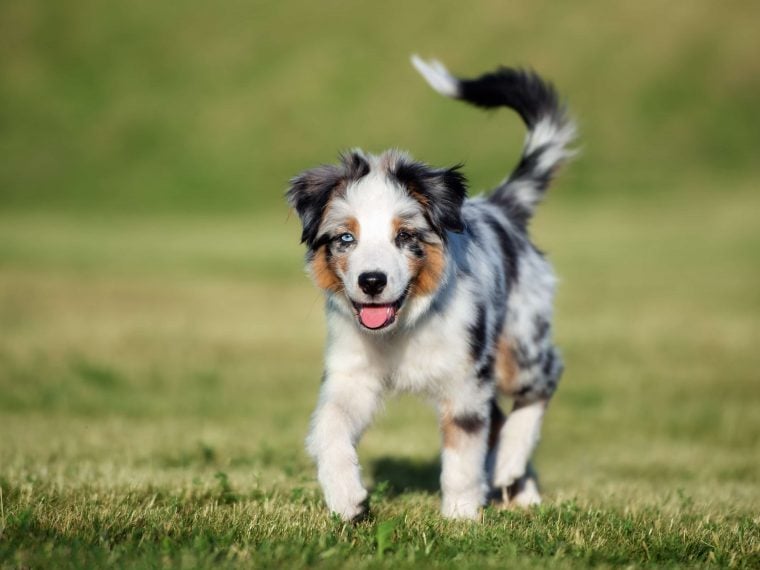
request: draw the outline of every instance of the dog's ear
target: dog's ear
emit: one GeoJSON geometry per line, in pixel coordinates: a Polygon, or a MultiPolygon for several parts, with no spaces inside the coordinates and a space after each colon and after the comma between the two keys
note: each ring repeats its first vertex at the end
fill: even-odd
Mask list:
{"type": "Polygon", "coordinates": [[[309,248],[314,246],[324,211],[335,190],[345,189],[349,182],[357,180],[367,174],[370,169],[368,162],[359,150],[341,154],[339,165],[323,165],[304,171],[290,181],[290,187],[286,193],[287,202],[295,209],[302,223],[302,229],[301,242],[306,244],[309,248]]]}
{"type": "Polygon", "coordinates": [[[392,174],[423,207],[429,222],[435,231],[445,237],[445,231],[460,233],[465,229],[461,214],[461,208],[467,194],[467,180],[459,170],[462,165],[457,165],[447,169],[439,169],[433,168],[423,163],[401,160],[395,165],[392,174]]]}
{"type": "Polygon", "coordinates": [[[322,165],[303,172],[290,181],[290,187],[286,193],[286,200],[296,211],[301,221],[302,227],[301,242],[310,247],[314,245],[323,213],[333,191],[343,181],[343,170],[339,166],[331,165],[322,165]]]}

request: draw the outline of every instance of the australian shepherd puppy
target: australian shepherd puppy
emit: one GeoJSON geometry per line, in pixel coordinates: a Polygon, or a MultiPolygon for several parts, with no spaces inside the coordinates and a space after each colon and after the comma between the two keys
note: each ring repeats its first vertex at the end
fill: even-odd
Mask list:
{"type": "Polygon", "coordinates": [[[529,462],[538,441],[542,418],[563,370],[562,361],[552,341],[552,303],[555,281],[550,263],[528,238],[528,224],[558,167],[568,156],[575,129],[552,87],[532,72],[503,68],[474,79],[458,79],[439,63],[413,58],[414,66],[438,93],[485,108],[508,107],[519,113],[528,130],[521,158],[510,175],[489,194],[468,199],[465,179],[458,166],[436,169],[394,149],[375,156],[356,150],[343,154],[337,165],[315,167],[296,176],[285,196],[301,218],[308,270],[317,286],[325,292],[328,333],[323,381],[306,446],[315,460],[328,508],[348,521],[365,514],[367,494],[361,480],[356,445],[387,392],[409,391],[421,394],[437,407],[442,437],[442,512],[445,517],[474,519],[494,490],[509,504],[530,505],[540,502],[535,472],[529,462]],[[512,411],[505,417],[497,401],[501,394],[514,402],[512,411]]]}

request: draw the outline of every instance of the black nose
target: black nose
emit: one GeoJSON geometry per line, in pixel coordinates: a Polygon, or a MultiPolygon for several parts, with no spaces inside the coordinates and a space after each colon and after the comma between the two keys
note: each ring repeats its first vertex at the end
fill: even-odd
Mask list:
{"type": "Polygon", "coordinates": [[[358,283],[360,287],[367,295],[374,296],[382,292],[387,283],[387,277],[384,273],[375,271],[373,272],[369,272],[361,273],[358,278],[358,283]]]}

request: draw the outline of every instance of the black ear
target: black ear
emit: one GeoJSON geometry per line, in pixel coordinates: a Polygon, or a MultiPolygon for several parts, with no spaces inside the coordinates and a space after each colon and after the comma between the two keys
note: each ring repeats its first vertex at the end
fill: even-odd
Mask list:
{"type": "Polygon", "coordinates": [[[447,169],[435,169],[423,163],[400,160],[395,166],[391,174],[423,205],[430,224],[441,236],[445,236],[445,230],[459,233],[465,230],[461,215],[461,207],[467,195],[467,180],[459,170],[462,165],[458,165],[447,169]]]}
{"type": "Polygon", "coordinates": [[[333,191],[343,181],[343,172],[340,167],[332,165],[323,165],[303,172],[290,181],[291,186],[286,193],[286,200],[296,211],[302,223],[301,242],[311,247],[316,239],[319,226],[325,208],[333,191]]]}
{"type": "Polygon", "coordinates": [[[294,178],[290,182],[290,187],[286,193],[286,200],[296,211],[302,223],[301,243],[306,243],[309,248],[313,247],[317,238],[318,229],[325,209],[331,197],[336,190],[344,189],[349,182],[357,180],[369,172],[369,164],[362,154],[358,151],[341,154],[341,161],[339,165],[323,165],[305,171],[294,178]]]}

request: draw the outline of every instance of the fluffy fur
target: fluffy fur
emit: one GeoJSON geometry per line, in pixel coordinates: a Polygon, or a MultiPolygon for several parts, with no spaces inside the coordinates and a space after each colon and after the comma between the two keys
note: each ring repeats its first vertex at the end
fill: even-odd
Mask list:
{"type": "Polygon", "coordinates": [[[498,491],[508,504],[529,505],[540,501],[535,473],[529,462],[539,438],[542,416],[562,374],[562,361],[551,339],[552,305],[555,280],[550,264],[528,238],[527,225],[559,164],[566,159],[574,128],[552,87],[532,72],[504,68],[471,80],[457,79],[439,62],[426,62],[414,56],[413,65],[439,93],[485,108],[505,106],[518,112],[528,129],[522,156],[511,174],[489,194],[467,200],[466,181],[459,168],[433,168],[395,150],[375,156],[356,150],[343,154],[339,164],[309,169],[293,179],[286,195],[302,221],[307,266],[315,283],[325,292],[328,333],[323,384],[307,441],[329,509],[348,521],[365,513],[367,493],[361,481],[356,445],[387,392],[417,392],[434,403],[439,413],[442,438],[442,513],[451,518],[476,518],[490,491],[498,491]],[[499,394],[514,400],[513,411],[506,418],[498,405],[499,394]]]}

